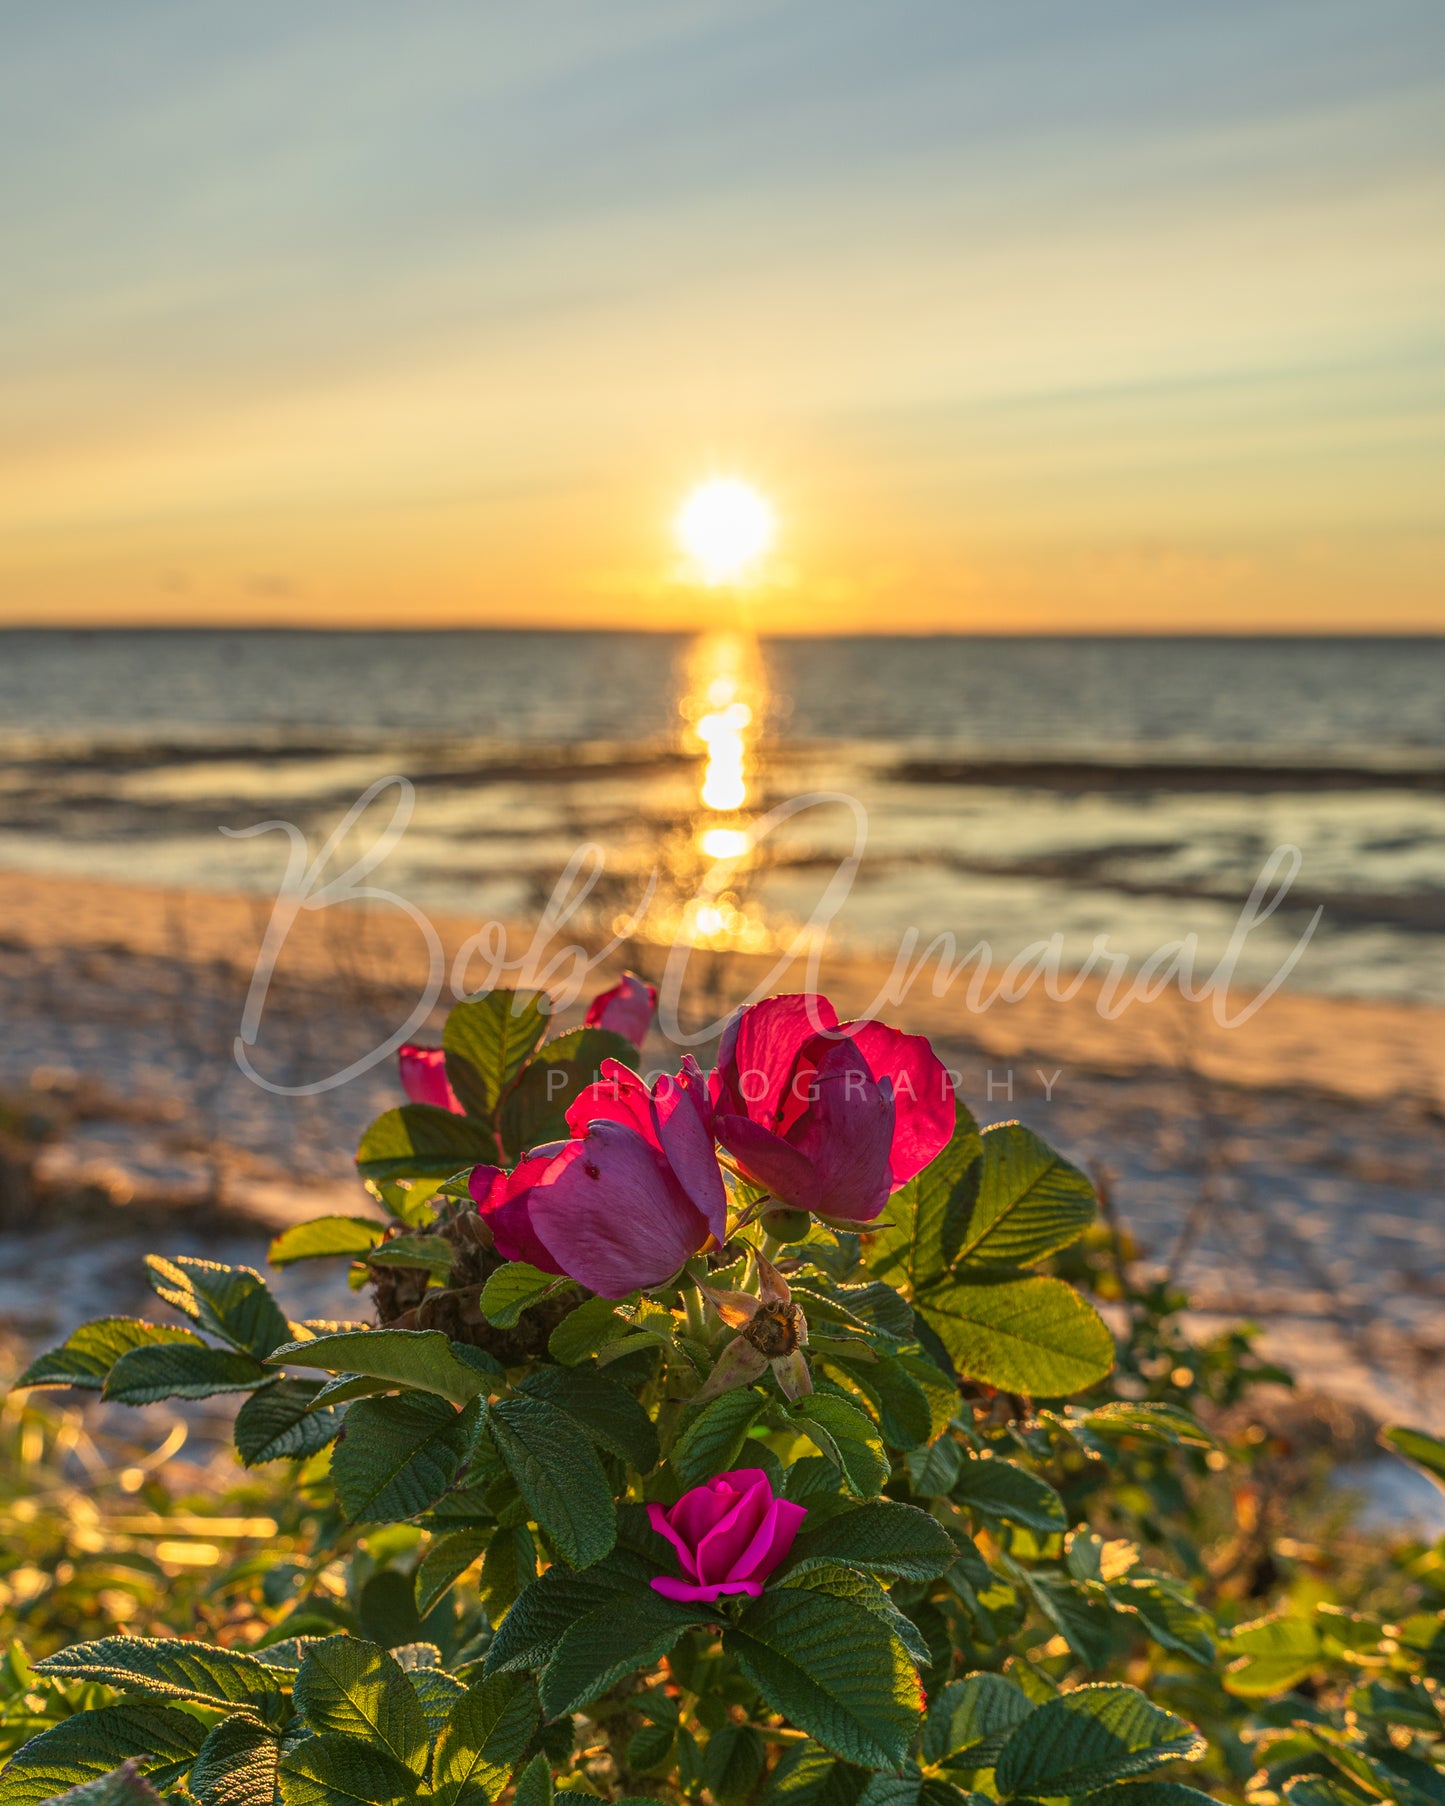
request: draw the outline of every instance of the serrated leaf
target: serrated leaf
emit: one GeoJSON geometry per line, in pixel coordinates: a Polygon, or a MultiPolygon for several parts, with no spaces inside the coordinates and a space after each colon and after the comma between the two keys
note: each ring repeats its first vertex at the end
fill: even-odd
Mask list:
{"type": "Polygon", "coordinates": [[[434,1542],[417,1568],[414,1582],[417,1609],[425,1615],[485,1553],[492,1532],[488,1529],[462,1529],[434,1542]]]}
{"type": "MultiPolygon", "coordinates": [[[[1216,1441],[1191,1414],[1180,1407],[1168,1404],[1115,1400],[1078,1415],[1077,1420],[1093,1434],[1112,1438],[1133,1436],[1174,1446],[1212,1449],[1216,1441]]],[[[1070,1426],[1075,1420],[1072,1412],[1063,1421],[1070,1426]]]]}
{"type": "Polygon", "coordinates": [[[597,1606],[650,1592],[649,1582],[658,1566],[628,1550],[621,1549],[584,1571],[575,1571],[556,1563],[525,1588],[493,1637],[486,1655],[487,1676],[523,1669],[544,1669],[569,1627],[597,1606]]]}
{"type": "Polygon", "coordinates": [[[634,1773],[642,1774],[663,1769],[671,1763],[676,1739],[677,1727],[675,1723],[647,1723],[632,1735],[628,1742],[626,1752],[626,1767],[634,1773]]]}
{"type": "Polygon", "coordinates": [[[883,1442],[871,1420],[845,1399],[817,1393],[802,1397],[787,1410],[799,1429],[840,1469],[847,1489],[853,1496],[864,1499],[876,1496],[889,1475],[891,1464],[883,1442]]]}
{"type": "Polygon", "coordinates": [[[310,1646],[294,1683],[294,1701],[310,1727],[320,1736],[329,1733],[382,1748],[418,1775],[423,1771],[429,1742],[425,1719],[411,1683],[398,1662],[378,1646],[354,1637],[339,1634],[310,1646]]]}
{"type": "Polygon", "coordinates": [[[292,1330],[261,1275],[252,1268],[230,1266],[193,1257],[177,1257],[173,1262],[151,1254],[145,1261],[149,1282],[159,1297],[234,1348],[261,1360],[292,1339],[292,1330]]]}
{"type": "Polygon", "coordinates": [[[124,1354],[138,1347],[198,1341],[189,1331],[168,1325],[155,1325],[135,1318],[104,1318],[81,1325],[57,1348],[36,1356],[15,1384],[15,1389],[43,1386],[69,1386],[84,1390],[100,1391],[112,1366],[124,1354]]]}
{"type": "Polygon", "coordinates": [[[56,1797],[53,1806],[162,1806],[162,1799],[151,1784],[141,1776],[134,1762],[129,1760],[111,1774],[95,1781],[83,1783],[56,1797]]]}
{"type": "Polygon", "coordinates": [[[627,1332],[627,1325],[617,1312],[616,1302],[594,1296],[586,1300],[569,1313],[549,1335],[548,1350],[554,1360],[568,1366],[574,1365],[596,1354],[610,1343],[621,1339],[627,1332]]]}
{"type": "MultiPolygon", "coordinates": [[[[1122,1783],[1086,1794],[1083,1798],[1083,1806],[1216,1806],[1213,1796],[1178,1782],[1159,1780],[1144,1780],[1122,1783]]],[[[1284,1789],[1285,1796],[1293,1802],[1295,1797],[1288,1782],[1284,1789]]],[[[1349,1795],[1348,1806],[1358,1806],[1358,1800],[1349,1795]]],[[[1324,1802],[1310,1801],[1307,1806],[1324,1806],[1324,1802]]],[[[1347,1806],[1343,1800],[1332,1806],[1347,1806]]],[[[1306,1802],[1300,1801],[1297,1806],[1306,1806],[1306,1802]]]]}
{"type": "Polygon", "coordinates": [[[407,1670],[426,1719],[430,1736],[435,1739],[442,1733],[453,1709],[466,1690],[463,1683],[441,1668],[425,1667],[415,1671],[407,1670]]]}
{"type": "Polygon", "coordinates": [[[322,1383],[284,1378],[262,1388],[247,1398],[238,1411],[233,1427],[235,1445],[243,1465],[251,1467],[282,1458],[300,1459],[311,1456],[335,1437],[342,1427],[343,1413],[327,1407],[314,1408],[322,1383]]]}
{"type": "Polygon", "coordinates": [[[214,1727],[206,1738],[187,1779],[187,1786],[201,1806],[274,1806],[280,1757],[280,1739],[264,1726],[232,1716],[214,1727]]]}
{"type": "Polygon", "coordinates": [[[410,1103],[385,1112],[367,1128],[357,1149],[356,1162],[361,1178],[377,1183],[404,1178],[446,1179],[464,1168],[497,1162],[498,1150],[491,1132],[483,1123],[431,1105],[410,1103]]]}
{"type": "Polygon", "coordinates": [[[1219,1642],[1219,1656],[1225,1664],[1223,1683],[1225,1690],[1241,1698],[1266,1698],[1288,1691],[1304,1679],[1320,1664],[1323,1653],[1317,1629],[1310,1620],[1276,1613],[1244,1624],[1219,1642]]]}
{"type": "Polygon", "coordinates": [[[187,1339],[136,1347],[123,1354],[112,1367],[101,1392],[106,1401],[139,1406],[170,1398],[199,1399],[221,1394],[253,1390],[275,1376],[247,1353],[211,1347],[193,1335],[187,1339]]]}
{"type": "Polygon", "coordinates": [[[1096,1205],[1093,1185],[1081,1171],[1064,1160],[1038,1136],[1018,1122],[993,1125],[982,1132],[982,1157],[976,1193],[958,1248],[957,1263],[1009,1267],[1026,1267],[1072,1244],[1093,1221],[1096,1205]]]}
{"type": "Polygon", "coordinates": [[[932,1416],[928,1397],[899,1358],[883,1355],[867,1362],[836,1353],[826,1363],[831,1370],[841,1370],[851,1384],[869,1400],[877,1414],[880,1432],[888,1446],[902,1450],[915,1449],[931,1440],[932,1416]]]}
{"type": "Polygon", "coordinates": [[[766,1747],[762,1737],[754,1726],[725,1723],[711,1734],[703,1758],[703,1780],[715,1800],[726,1803],[748,1799],[761,1776],[766,1758],[766,1747]]]}
{"type": "Polygon", "coordinates": [[[386,1225],[374,1218],[334,1215],[317,1218],[289,1227],[272,1240],[268,1252],[268,1263],[279,1268],[303,1260],[332,1257],[355,1257],[367,1254],[386,1234],[386,1225]]]}
{"type": "Polygon", "coordinates": [[[490,1624],[495,1627],[526,1587],[535,1579],[537,1571],[536,1548],[530,1531],[524,1526],[498,1528],[493,1534],[485,1553],[478,1589],[483,1609],[490,1624]]]}
{"type": "Polygon", "coordinates": [[[931,1653],[917,1625],[901,1611],[879,1581],[870,1573],[837,1563],[825,1563],[794,1570],[780,1583],[786,1587],[821,1593],[867,1610],[885,1623],[916,1665],[923,1669],[931,1664],[931,1653]]]}
{"type": "Polygon", "coordinates": [[[269,1358],[272,1366],[319,1368],[336,1373],[380,1379],[399,1386],[411,1387],[462,1405],[490,1390],[489,1381],[501,1368],[481,1351],[453,1344],[438,1330],[376,1329],[327,1334],[281,1347],[269,1358]]]}
{"type": "Polygon", "coordinates": [[[1042,1276],[991,1279],[980,1276],[966,1282],[954,1280],[938,1285],[916,1300],[916,1308],[964,1375],[1004,1390],[1032,1397],[1059,1397],[1097,1384],[1111,1369],[1116,1355],[1113,1338],[1093,1307],[1063,1280],[1042,1276]]]}
{"type": "Polygon", "coordinates": [[[1033,1709],[1033,1702],[1015,1685],[1000,1674],[978,1671],[946,1686],[936,1699],[930,1701],[922,1748],[924,1759],[932,1764],[955,1757],[951,1766],[969,1768],[991,1767],[1009,1736],[1033,1709]]]}
{"type": "Polygon", "coordinates": [[[569,1136],[567,1110],[585,1088],[600,1078],[602,1062],[611,1059],[631,1068],[637,1063],[637,1049],[623,1037],[604,1029],[582,1026],[543,1042],[520,1074],[504,1102],[501,1115],[502,1140],[513,1153],[569,1136]]]}
{"type": "Polygon", "coordinates": [[[941,1776],[924,1776],[913,1762],[908,1762],[900,1774],[878,1773],[871,1778],[860,1799],[859,1806],[985,1806],[985,1796],[966,1793],[941,1776]]]}
{"type": "Polygon", "coordinates": [[[331,1474],[341,1508],[351,1522],[387,1522],[409,1519],[430,1508],[454,1483],[472,1447],[481,1406],[475,1402],[457,1412],[444,1400],[428,1394],[408,1393],[360,1400],[347,1413],[344,1435],[332,1456],[331,1474]]]}
{"type": "Polygon", "coordinates": [[[945,1275],[956,1251],[974,1199],[983,1148],[977,1124],[960,1101],[952,1139],[928,1167],[893,1194],[888,1205],[890,1225],[871,1235],[866,1257],[872,1273],[917,1301],[919,1292],[945,1275]]]}
{"type": "Polygon", "coordinates": [[[683,1631],[708,1615],[704,1607],[676,1604],[649,1589],[607,1600],[570,1625],[555,1648],[542,1675],[540,1689],[542,1712],[549,1721],[581,1709],[630,1673],[649,1668],[669,1652],[683,1631]]]}
{"type": "Polygon", "coordinates": [[[910,1451],[905,1460],[913,1491],[919,1496],[938,1497],[949,1495],[963,1467],[965,1452],[960,1443],[949,1436],[944,1436],[929,1447],[910,1451]]]}
{"type": "Polygon", "coordinates": [[[454,1706],[437,1744],[433,1765],[433,1789],[438,1806],[488,1806],[507,1785],[537,1726],[539,1713],[534,1685],[529,1677],[506,1674],[486,1679],[469,1688],[454,1706]]]}
{"type": "Polygon", "coordinates": [[[517,1324],[523,1312],[565,1282],[556,1273],[545,1273],[525,1262],[517,1261],[498,1266],[488,1277],[479,1301],[479,1308],[488,1323],[501,1328],[511,1328],[517,1324]]]}
{"type": "Polygon", "coordinates": [[[538,1752],[523,1769],[515,1787],[512,1806],[552,1806],[554,1792],[549,1760],[544,1752],[538,1752]]]}
{"type": "Polygon", "coordinates": [[[1016,1523],[1045,1536],[1063,1533],[1069,1520],[1063,1502],[1050,1485],[1016,1463],[994,1456],[968,1455],[962,1461],[958,1477],[951,1488],[951,1497],[989,1523],[1016,1523]]]}
{"type": "Polygon", "coordinates": [[[844,1759],[872,1767],[899,1767],[918,1726],[921,1694],[917,1673],[901,1643],[882,1620],[861,1607],[818,1591],[782,1587],[766,1590],[724,1633],[724,1645],[771,1707],[844,1759]]]}
{"type": "Polygon", "coordinates": [[[928,1580],[944,1573],[956,1559],[954,1541],[936,1520],[916,1507],[880,1499],[834,1515],[814,1530],[806,1524],[794,1547],[789,1573],[834,1561],[903,1579],[928,1580]]]}
{"type": "Polygon", "coordinates": [[[395,1237],[376,1246],[366,1258],[369,1266],[394,1267],[425,1271],[444,1280],[448,1276],[456,1258],[456,1249],[444,1236],[431,1234],[414,1233],[395,1237]]]}
{"type": "Polygon", "coordinates": [[[283,1806],[407,1806],[418,1798],[416,1774],[383,1747],[364,1743],[344,1734],[328,1733],[306,1740],[283,1759],[278,1772],[279,1795],[283,1806]]]}
{"type": "Polygon", "coordinates": [[[1110,1597],[1121,1607],[1136,1612],[1154,1641],[1164,1647],[1175,1650],[1204,1667],[1212,1666],[1215,1654],[1213,1620],[1181,1584],[1153,1576],[1143,1576],[1113,1582],[1109,1588],[1110,1597]]]}
{"type": "Polygon", "coordinates": [[[655,1424],[637,1399],[616,1381],[598,1372],[541,1367],[519,1384],[520,1393],[543,1399],[568,1416],[594,1444],[628,1463],[640,1475],[649,1474],[657,1465],[660,1455],[655,1424]]]}
{"type": "Polygon", "coordinates": [[[277,1678],[260,1660],[241,1652],[216,1648],[181,1638],[162,1639],[116,1636],[71,1645],[35,1664],[35,1673],[49,1677],[103,1682],[120,1690],[153,1698],[247,1707],[277,1690],[277,1678]]]}
{"type": "Polygon", "coordinates": [[[1037,1706],[1007,1740],[997,1760],[994,1776],[1003,1795],[1054,1796],[1091,1791],[1174,1760],[1196,1760],[1205,1753],[1205,1742],[1192,1725],[1157,1706],[1135,1689],[1118,1683],[1083,1686],[1037,1706]]]}
{"type": "Polygon", "coordinates": [[[32,1738],[5,1766],[0,1797],[6,1806],[40,1806],[72,1786],[106,1777],[131,1757],[139,1770],[163,1786],[183,1775],[202,1744],[205,1729],[189,1714],[173,1706],[122,1704],[76,1713],[32,1738]]]}
{"type": "Polygon", "coordinates": [[[812,1739],[786,1746],[768,1780],[764,1797],[769,1806],[856,1806],[871,1777],[868,1770],[840,1760],[812,1739]]]}
{"type": "Polygon", "coordinates": [[[1117,1615],[1105,1598],[1063,1574],[1038,1570],[1018,1569],[1020,1578],[1037,1607],[1063,1637],[1079,1660],[1090,1670],[1101,1670],[1113,1655],[1118,1639],[1117,1615]]]}
{"type": "Polygon", "coordinates": [[[747,1438],[747,1432],[760,1415],[767,1401],[762,1394],[744,1386],[720,1394],[691,1416],[670,1457],[673,1468],[687,1485],[696,1485],[733,1466],[747,1438]]]}
{"type": "Polygon", "coordinates": [[[611,1487],[586,1436],[567,1415],[538,1397],[515,1396],[498,1402],[488,1411],[487,1424],[493,1442],[512,1475],[533,1516],[566,1561],[573,1567],[585,1567],[609,1553],[616,1539],[616,1515],[611,1487]]]}
{"type": "Polygon", "coordinates": [[[544,993],[497,990],[458,1002],[449,1013],[443,1031],[447,1078],[469,1115],[493,1124],[503,1099],[542,1040],[548,1022],[549,1002],[544,993]]]}

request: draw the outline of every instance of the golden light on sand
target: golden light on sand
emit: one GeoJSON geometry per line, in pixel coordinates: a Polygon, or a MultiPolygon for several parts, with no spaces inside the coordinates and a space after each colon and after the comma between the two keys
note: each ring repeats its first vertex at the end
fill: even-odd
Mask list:
{"type": "Polygon", "coordinates": [[[700,484],[685,500],[674,523],[678,541],[704,581],[710,585],[738,582],[769,550],[775,537],[776,523],[773,507],[755,487],[736,477],[717,477],[700,484]]]}

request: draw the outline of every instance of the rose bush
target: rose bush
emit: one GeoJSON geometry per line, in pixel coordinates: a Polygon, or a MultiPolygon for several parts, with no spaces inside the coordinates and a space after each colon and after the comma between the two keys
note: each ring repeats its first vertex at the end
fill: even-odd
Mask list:
{"type": "MultiPolygon", "coordinates": [[[[957,1806],[1063,1800],[1089,1806],[1203,1806],[1196,1787],[1261,1806],[1441,1806],[1445,1553],[1420,1552],[1393,1616],[1339,1615],[1314,1592],[1265,1612],[1255,1583],[1212,1592],[1204,1547],[1178,1530],[1180,1503],[1224,1458],[1184,1404],[1228,1400],[1249,1370],[1247,1337],[1190,1349],[1160,1288],[1128,1291],[1119,1236],[1098,1225],[1088,1178],[1017,1122],[977,1128],[928,1043],[876,1023],[841,1023],[823,998],[770,999],[733,1019],[710,1078],[692,1063],[649,1085],[630,1067],[639,1019],[600,1008],[581,1027],[552,1036],[545,998],[496,992],[453,1009],[439,1049],[403,1053],[404,1102],[370,1125],[357,1156],[375,1211],[299,1224],[275,1239],[272,1264],[337,1258],[367,1301],[367,1321],[290,1322],[259,1272],[185,1256],[147,1261],[150,1284],[178,1323],[112,1316],[82,1325],[21,1378],[129,1404],[230,1397],[237,1454],[247,1469],[283,1469],[292,1547],[214,1576],[220,1640],[90,1633],[31,1662],[17,1647],[0,1664],[0,1806],[173,1801],[179,1806],[546,1805],[554,1791],[739,1806],[957,1806]],[[1118,1342],[1087,1295],[1107,1284],[1126,1318],[1118,1342]],[[767,1233],[780,1206],[810,1212],[783,1246],[767,1233]]],[[[1395,1446],[1445,1476],[1445,1445],[1402,1430],[1395,1446]]]]}

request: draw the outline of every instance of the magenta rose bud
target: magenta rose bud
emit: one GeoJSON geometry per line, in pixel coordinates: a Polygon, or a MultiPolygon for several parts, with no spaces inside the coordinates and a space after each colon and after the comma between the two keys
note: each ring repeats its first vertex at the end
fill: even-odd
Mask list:
{"type": "Polygon", "coordinates": [[[584,1025],[614,1032],[639,1047],[647,1035],[656,1007],[657,989],[634,973],[626,972],[615,986],[597,996],[588,1007],[584,1025]]]}
{"type": "Polygon", "coordinates": [[[653,1529],[672,1544],[684,1577],[657,1576],[650,1585],[664,1597],[681,1602],[714,1601],[726,1595],[760,1596],[765,1581],[790,1552],[807,1508],[774,1496],[767,1474],[760,1469],[740,1469],[722,1474],[688,1492],[669,1510],[654,1502],[646,1507],[653,1529]]]}
{"type": "Polygon", "coordinates": [[[410,1102],[430,1105],[458,1114],[466,1113],[447,1079],[444,1048],[405,1044],[397,1051],[401,1084],[410,1102]]]}
{"type": "Polygon", "coordinates": [[[956,1100],[948,1074],[927,1041],[871,1020],[840,1024],[832,1004],[821,995],[779,995],[739,1010],[726,1027],[710,1082],[715,1134],[746,1175],[785,1205],[849,1223],[867,1224],[881,1213],[890,1194],[927,1166],[949,1142],[956,1119],[956,1100]]]}

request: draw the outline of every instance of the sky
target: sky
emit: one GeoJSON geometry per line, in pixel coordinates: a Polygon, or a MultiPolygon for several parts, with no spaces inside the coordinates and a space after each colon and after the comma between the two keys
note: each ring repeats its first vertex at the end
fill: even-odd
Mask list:
{"type": "Polygon", "coordinates": [[[670,525],[689,489],[713,474],[742,475],[772,501],[779,537],[741,607],[757,627],[790,632],[1434,632],[1445,626],[1445,6],[1438,0],[497,0],[220,0],[69,0],[65,6],[5,7],[0,81],[0,623],[17,624],[527,625],[690,628],[740,605],[688,579],[670,525]]]}

